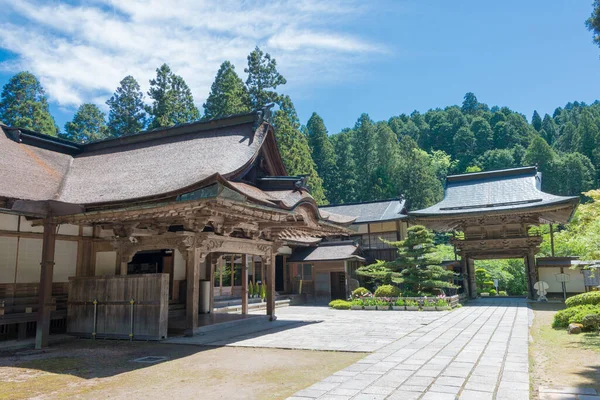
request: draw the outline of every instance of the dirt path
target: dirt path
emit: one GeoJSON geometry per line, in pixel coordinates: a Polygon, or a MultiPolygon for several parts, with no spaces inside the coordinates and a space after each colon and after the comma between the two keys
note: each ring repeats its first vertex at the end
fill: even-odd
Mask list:
{"type": "Polygon", "coordinates": [[[551,327],[553,317],[556,311],[564,307],[558,304],[532,303],[535,317],[531,331],[533,341],[530,345],[530,364],[533,389],[533,398],[538,399],[538,386],[592,387],[600,392],[600,336],[588,333],[576,335],[568,335],[565,329],[556,330],[551,327]]]}
{"type": "Polygon", "coordinates": [[[156,344],[152,343],[105,341],[94,342],[81,340],[54,346],[49,352],[42,354],[26,351],[0,354],[0,399],[23,399],[27,398],[48,399],[156,399],[282,399],[361,359],[366,354],[356,353],[326,352],[223,347],[219,348],[156,344]],[[130,361],[145,356],[166,356],[169,360],[155,364],[142,364],[130,361]]]}

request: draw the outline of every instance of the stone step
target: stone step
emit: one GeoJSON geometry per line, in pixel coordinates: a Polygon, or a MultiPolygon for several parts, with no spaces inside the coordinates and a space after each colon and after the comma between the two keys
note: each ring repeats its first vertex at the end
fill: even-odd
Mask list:
{"type": "MultiPolygon", "coordinates": [[[[224,307],[216,308],[212,311],[215,313],[224,313],[241,312],[242,307],[240,303],[240,305],[235,305],[224,307]]],[[[248,309],[252,311],[261,310],[266,310],[266,302],[261,302],[259,303],[248,304],[248,309]]],[[[285,307],[289,306],[291,302],[291,299],[285,299],[281,300],[276,300],[275,304],[276,308],[285,307]]]]}

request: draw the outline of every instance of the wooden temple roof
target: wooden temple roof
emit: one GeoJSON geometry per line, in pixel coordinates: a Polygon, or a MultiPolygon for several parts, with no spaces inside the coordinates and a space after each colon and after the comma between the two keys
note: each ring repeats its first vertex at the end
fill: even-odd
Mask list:
{"type": "Polygon", "coordinates": [[[365,261],[365,259],[359,255],[359,246],[350,241],[342,241],[340,242],[323,242],[314,247],[310,247],[298,249],[288,258],[288,262],[307,262],[330,261],[343,261],[348,260],[361,261],[365,261]]]}
{"type": "Polygon", "coordinates": [[[278,150],[273,127],[263,117],[268,109],[219,119],[185,124],[83,144],[78,144],[29,131],[0,125],[0,209],[42,218],[50,213],[64,223],[114,224],[129,221],[135,226],[145,226],[150,219],[164,220],[163,228],[177,220],[198,221],[198,227],[221,212],[231,221],[242,223],[245,218],[261,224],[272,223],[268,230],[277,229],[278,237],[303,240],[312,233],[318,235],[333,232],[342,233],[354,218],[325,212],[321,215],[316,203],[305,186],[304,177],[288,177],[278,150]],[[287,232],[282,225],[289,225],[287,232]]]}
{"type": "Polygon", "coordinates": [[[541,222],[566,223],[571,217],[579,201],[579,197],[569,197],[552,195],[541,191],[541,174],[537,170],[537,166],[458,175],[447,177],[443,200],[428,208],[409,212],[409,216],[421,223],[438,219],[442,220],[472,218],[476,218],[482,216],[514,214],[535,214],[537,219],[541,222]]]}
{"type": "Polygon", "coordinates": [[[352,203],[337,205],[320,206],[322,212],[332,213],[352,217],[356,217],[354,224],[372,223],[390,221],[406,218],[405,200],[401,199],[394,199],[390,200],[375,201],[356,203],[352,203]]]}

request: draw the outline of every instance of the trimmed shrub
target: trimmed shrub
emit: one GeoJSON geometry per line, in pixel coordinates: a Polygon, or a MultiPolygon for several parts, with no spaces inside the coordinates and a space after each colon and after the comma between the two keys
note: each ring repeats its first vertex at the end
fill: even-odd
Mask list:
{"type": "Polygon", "coordinates": [[[495,296],[497,295],[497,291],[494,289],[490,289],[488,292],[490,296],[495,296]]]}
{"type": "Polygon", "coordinates": [[[507,296],[507,292],[505,291],[499,291],[498,294],[500,296],[507,296]]]}
{"type": "Polygon", "coordinates": [[[339,300],[334,300],[329,303],[329,307],[339,310],[346,310],[351,308],[351,302],[344,300],[343,300],[337,299],[339,300]]]}
{"type": "Polygon", "coordinates": [[[375,297],[398,297],[400,294],[400,289],[392,285],[382,285],[377,288],[377,289],[374,294],[375,297]]]}
{"type": "Polygon", "coordinates": [[[354,298],[358,298],[366,296],[371,294],[371,292],[367,289],[363,287],[359,287],[352,292],[352,297],[354,298]]]}
{"type": "Polygon", "coordinates": [[[553,328],[564,328],[568,327],[569,323],[582,323],[583,318],[591,314],[600,314],[600,306],[596,305],[582,305],[564,309],[559,311],[554,315],[554,319],[552,325],[553,328]]]}
{"type": "Polygon", "coordinates": [[[600,304],[600,291],[594,291],[592,292],[588,292],[580,294],[570,297],[566,299],[565,303],[568,308],[583,305],[595,305],[600,304]]]}
{"type": "Polygon", "coordinates": [[[598,333],[599,328],[600,324],[600,315],[598,314],[589,314],[584,317],[581,322],[583,326],[584,330],[590,331],[598,333]]]}

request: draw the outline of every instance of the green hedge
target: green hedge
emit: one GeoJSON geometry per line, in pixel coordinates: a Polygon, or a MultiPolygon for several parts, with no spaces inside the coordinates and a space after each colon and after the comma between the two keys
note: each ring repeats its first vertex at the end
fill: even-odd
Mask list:
{"type": "Polygon", "coordinates": [[[392,285],[380,285],[376,290],[374,294],[375,297],[398,297],[400,294],[400,289],[392,285]]]}
{"type": "Polygon", "coordinates": [[[600,291],[596,291],[592,292],[588,292],[573,296],[566,299],[565,303],[568,308],[583,305],[595,305],[600,304],[600,291]]]}
{"type": "Polygon", "coordinates": [[[351,308],[351,302],[343,300],[334,300],[329,303],[329,307],[340,310],[346,310],[351,308]]]}
{"type": "Polygon", "coordinates": [[[554,328],[563,328],[567,327],[571,323],[581,323],[586,316],[596,314],[600,314],[600,305],[581,305],[567,308],[563,310],[559,311],[555,314],[552,326],[554,328]]]}

